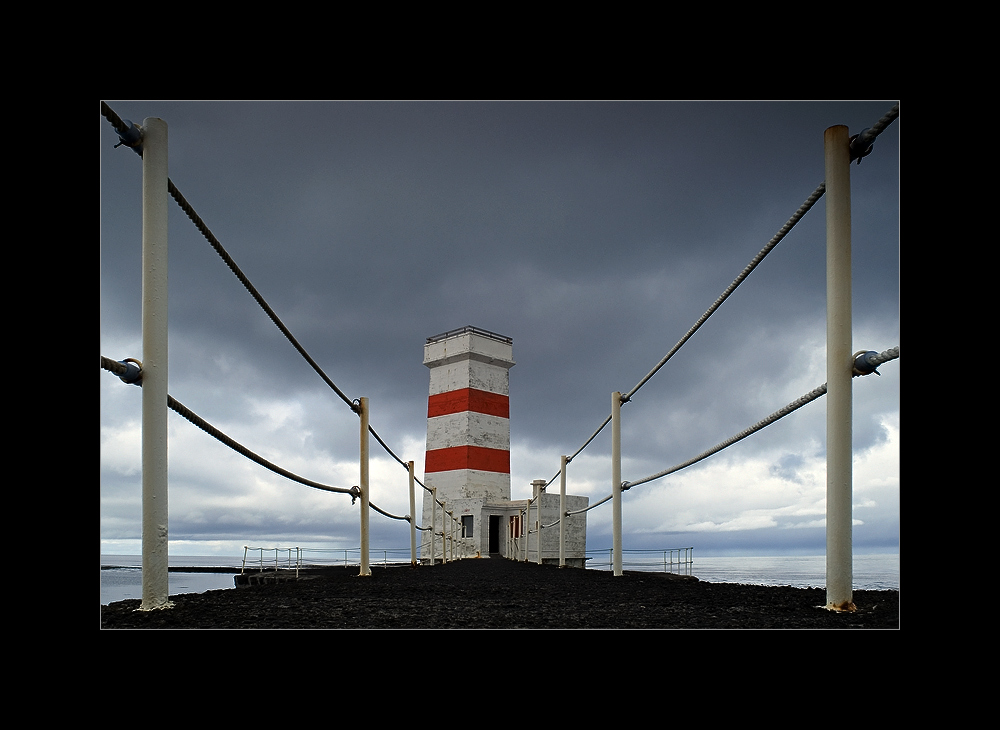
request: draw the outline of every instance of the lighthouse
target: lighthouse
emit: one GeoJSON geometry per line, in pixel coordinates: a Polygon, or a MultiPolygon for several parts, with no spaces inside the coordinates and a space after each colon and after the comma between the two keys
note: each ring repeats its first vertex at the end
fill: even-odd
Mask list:
{"type": "MultiPolygon", "coordinates": [[[[550,562],[558,561],[558,530],[543,530],[541,526],[559,522],[559,494],[538,493],[530,500],[511,500],[509,370],[514,366],[512,338],[469,325],[427,338],[424,348],[424,365],[430,369],[424,483],[428,490],[424,493],[421,526],[421,562],[439,561],[454,556],[457,543],[463,557],[493,555],[550,562]]],[[[578,515],[568,518],[572,556],[568,563],[583,568],[586,537],[586,516],[578,515]]],[[[567,497],[571,509],[586,508],[588,497],[567,497]]]]}
{"type": "MultiPolygon", "coordinates": [[[[512,338],[470,326],[428,337],[424,350],[424,365],[430,369],[425,466],[425,486],[436,490],[437,500],[445,504],[438,511],[448,510],[461,517],[464,538],[473,540],[478,552],[489,552],[490,544],[481,545],[483,530],[480,513],[483,503],[509,502],[511,497],[510,471],[509,370],[513,365],[512,338]]],[[[443,515],[432,515],[431,493],[424,493],[423,524],[430,525],[432,518],[440,531],[443,515]]],[[[424,534],[422,555],[429,556],[429,535],[424,534]]]]}

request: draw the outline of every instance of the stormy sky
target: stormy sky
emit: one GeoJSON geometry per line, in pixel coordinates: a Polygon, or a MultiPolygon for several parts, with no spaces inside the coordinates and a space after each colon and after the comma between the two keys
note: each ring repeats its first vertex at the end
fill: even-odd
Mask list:
{"type": "MultiPolygon", "coordinates": [[[[824,180],[823,130],[842,123],[853,135],[877,123],[896,101],[329,102],[106,101],[119,116],[137,123],[158,116],[169,125],[169,177],[310,356],[349,398],[369,397],[372,426],[400,458],[413,461],[422,480],[429,375],[422,363],[425,338],[468,324],[512,337],[515,365],[510,372],[512,498],[528,498],[532,479],[551,479],[610,413],[612,391],[630,391],[684,335],[824,180]]],[[[623,479],[634,481],[685,461],[738,433],[826,381],[825,201],[822,197],[695,335],[623,406],[623,479]]],[[[358,418],[285,338],[173,200],[169,205],[169,393],[213,426],[280,467],[316,482],[346,488],[358,483],[358,418]]],[[[627,491],[622,505],[625,549],[695,546],[697,554],[823,552],[825,542],[826,400],[822,398],[698,465],[627,491]]],[[[358,505],[343,495],[314,490],[266,470],[169,412],[169,530],[172,554],[241,555],[243,546],[358,547],[358,505]]],[[[854,349],[883,351],[900,344],[899,119],[879,136],[870,155],[851,167],[854,349]]],[[[142,360],[141,303],[142,161],[100,116],[100,355],[142,360]]],[[[854,380],[854,544],[857,551],[896,552],[899,541],[900,359],[854,380]]],[[[102,552],[137,554],[141,536],[141,389],[100,371],[100,531],[102,552]]],[[[569,466],[568,492],[600,500],[611,493],[610,429],[605,429],[569,466]]],[[[406,471],[372,440],[371,500],[393,515],[409,514],[406,471]]],[[[408,548],[408,525],[374,513],[371,548],[408,548]]],[[[588,512],[588,548],[611,546],[611,503],[588,512]]]]}

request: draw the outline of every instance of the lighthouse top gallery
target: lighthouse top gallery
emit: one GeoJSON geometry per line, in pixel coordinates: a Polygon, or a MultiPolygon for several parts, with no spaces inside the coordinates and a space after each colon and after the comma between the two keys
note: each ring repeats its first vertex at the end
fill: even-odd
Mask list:
{"type": "MultiPolygon", "coordinates": [[[[461,553],[467,556],[500,556],[537,562],[558,562],[560,553],[560,494],[544,492],[544,480],[534,482],[532,499],[511,501],[509,371],[514,365],[511,338],[468,325],[426,339],[423,364],[430,369],[424,482],[426,486],[421,524],[434,529],[421,531],[421,562],[437,561],[449,555],[455,544],[446,540],[451,534],[452,515],[458,522],[461,553]]],[[[585,567],[586,513],[563,516],[564,564],[573,567],[585,567]]],[[[587,508],[588,498],[566,495],[563,509],[568,512],[587,508]]]]}

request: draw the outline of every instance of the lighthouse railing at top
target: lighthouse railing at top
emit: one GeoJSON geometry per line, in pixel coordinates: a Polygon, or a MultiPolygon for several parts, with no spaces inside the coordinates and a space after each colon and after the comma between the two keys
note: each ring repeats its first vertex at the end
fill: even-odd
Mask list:
{"type": "Polygon", "coordinates": [[[496,333],[470,325],[458,328],[429,337],[426,340],[427,344],[436,342],[463,334],[476,334],[508,344],[512,344],[512,338],[508,336],[496,333]]]}

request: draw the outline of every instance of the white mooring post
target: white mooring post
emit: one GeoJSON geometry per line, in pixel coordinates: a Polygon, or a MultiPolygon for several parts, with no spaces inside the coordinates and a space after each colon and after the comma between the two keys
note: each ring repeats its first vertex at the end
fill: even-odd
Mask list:
{"type": "Polygon", "coordinates": [[[539,566],[543,563],[542,554],[542,535],[541,531],[542,527],[541,522],[541,498],[545,485],[545,480],[534,480],[532,483],[535,496],[536,508],[536,534],[537,556],[536,562],[539,566]]]}
{"type": "Polygon", "coordinates": [[[612,397],[612,485],[613,507],[613,575],[622,576],[622,539],[621,452],[621,392],[613,392],[612,397]]]}
{"type": "Polygon", "coordinates": [[[167,438],[168,359],[168,125],[159,118],[145,118],[142,129],[143,159],[142,260],[142,375],[142,596],[141,611],[170,607],[168,564],[168,475],[167,438]]]}
{"type": "Polygon", "coordinates": [[[430,537],[429,565],[433,566],[435,563],[434,559],[436,522],[437,502],[437,498],[436,497],[437,491],[436,487],[431,487],[431,517],[429,539],[430,537]]]}
{"type": "Polygon", "coordinates": [[[360,576],[371,576],[369,562],[369,527],[370,509],[369,472],[369,422],[370,418],[368,398],[362,396],[359,400],[360,406],[360,477],[361,505],[360,530],[360,576]]]}
{"type": "Polygon", "coordinates": [[[525,557],[524,562],[530,562],[530,535],[532,534],[532,530],[531,509],[533,504],[537,511],[537,496],[535,500],[529,499],[526,514],[527,527],[526,531],[525,548],[525,557]]]}
{"type": "Polygon", "coordinates": [[[827,552],[827,609],[853,611],[852,590],[853,577],[852,554],[852,323],[850,149],[848,127],[839,125],[828,128],[824,133],[827,237],[827,552]]]}
{"type": "Polygon", "coordinates": [[[450,537],[450,526],[449,519],[452,513],[447,510],[447,501],[442,506],[442,564],[445,564],[451,560],[449,535],[450,537]]]}
{"type": "Polygon", "coordinates": [[[561,455],[560,478],[559,524],[559,568],[565,568],[565,550],[566,518],[565,511],[566,483],[567,479],[566,475],[567,457],[561,455]]]}
{"type": "Polygon", "coordinates": [[[441,505],[442,517],[441,533],[442,541],[442,552],[441,561],[442,565],[447,564],[448,560],[448,556],[447,552],[448,548],[447,541],[447,531],[448,527],[447,523],[448,519],[447,501],[443,501],[441,505]]]}
{"type": "Polygon", "coordinates": [[[416,549],[416,536],[415,489],[414,462],[412,460],[407,462],[408,474],[408,480],[410,504],[410,533],[411,555],[411,566],[417,566],[416,549]]]}

